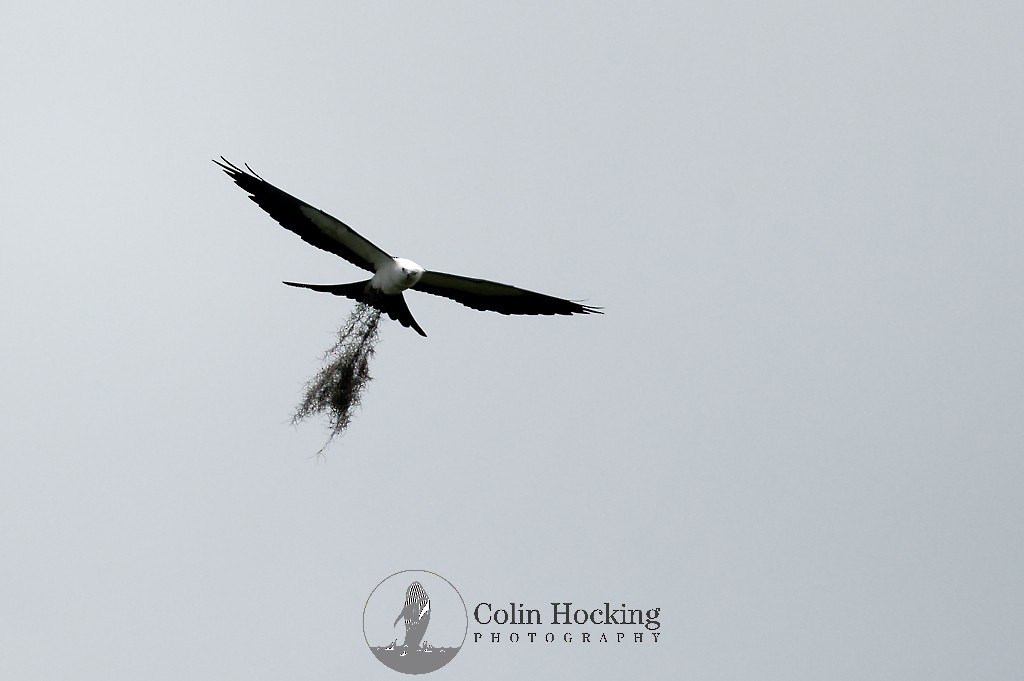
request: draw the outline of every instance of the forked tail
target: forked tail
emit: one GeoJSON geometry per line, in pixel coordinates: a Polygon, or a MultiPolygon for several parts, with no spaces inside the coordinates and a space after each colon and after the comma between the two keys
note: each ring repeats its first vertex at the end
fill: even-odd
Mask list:
{"type": "Polygon", "coordinates": [[[402,294],[388,295],[369,286],[370,280],[346,284],[324,285],[287,282],[282,282],[287,285],[349,298],[372,306],[404,326],[413,329],[423,337],[427,335],[418,324],[413,317],[402,294]]]}

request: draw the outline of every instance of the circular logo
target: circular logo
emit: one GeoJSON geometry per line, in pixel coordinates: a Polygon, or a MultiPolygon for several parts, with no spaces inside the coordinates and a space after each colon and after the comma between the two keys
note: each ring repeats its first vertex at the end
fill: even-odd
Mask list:
{"type": "Polygon", "coordinates": [[[468,613],[464,600],[452,584],[438,574],[422,570],[406,570],[389,576],[375,587],[366,602],[363,619],[364,637],[373,655],[382,663],[393,670],[407,674],[425,674],[439,669],[452,660],[462,647],[468,631],[468,613]]]}

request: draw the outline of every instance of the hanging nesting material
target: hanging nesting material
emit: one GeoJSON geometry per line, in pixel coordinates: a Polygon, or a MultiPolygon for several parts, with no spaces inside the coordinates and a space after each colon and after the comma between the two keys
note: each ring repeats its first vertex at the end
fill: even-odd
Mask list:
{"type": "Polygon", "coordinates": [[[325,365],[307,385],[303,399],[296,409],[292,422],[296,423],[315,415],[325,414],[328,418],[331,435],[324,447],[347,429],[355,410],[360,404],[365,387],[371,379],[368,360],[373,356],[378,339],[378,326],[382,312],[361,302],[356,307],[343,327],[339,329],[337,343],[324,354],[325,365]]]}

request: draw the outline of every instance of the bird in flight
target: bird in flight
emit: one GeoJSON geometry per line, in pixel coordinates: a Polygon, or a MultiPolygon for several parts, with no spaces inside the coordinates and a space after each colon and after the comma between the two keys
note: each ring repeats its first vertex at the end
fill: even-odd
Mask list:
{"type": "Polygon", "coordinates": [[[341,221],[287,193],[262,179],[247,164],[244,170],[222,158],[214,161],[259,206],[281,225],[311,245],[334,254],[373,274],[368,280],[345,284],[326,285],[283,282],[288,285],[345,297],[370,305],[425,337],[425,333],[413,317],[402,293],[408,289],[445,297],[477,310],[492,311],[507,315],[549,315],[602,314],[598,308],[492,281],[426,270],[411,260],[391,256],[341,221]]]}

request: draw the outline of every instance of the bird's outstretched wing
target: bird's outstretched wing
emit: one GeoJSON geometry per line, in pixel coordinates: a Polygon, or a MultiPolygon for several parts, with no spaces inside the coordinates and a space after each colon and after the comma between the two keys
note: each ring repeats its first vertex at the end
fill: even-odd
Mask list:
{"type": "Polygon", "coordinates": [[[508,315],[548,315],[601,314],[600,308],[583,305],[579,303],[491,281],[431,271],[426,271],[411,289],[448,298],[476,310],[493,311],[508,315]]]}
{"type": "Polygon", "coordinates": [[[379,265],[392,260],[388,254],[339,220],[272,185],[258,176],[247,165],[244,171],[222,157],[220,161],[214,160],[237,185],[250,194],[250,198],[280,224],[313,246],[332,253],[365,270],[375,272],[379,265]]]}

